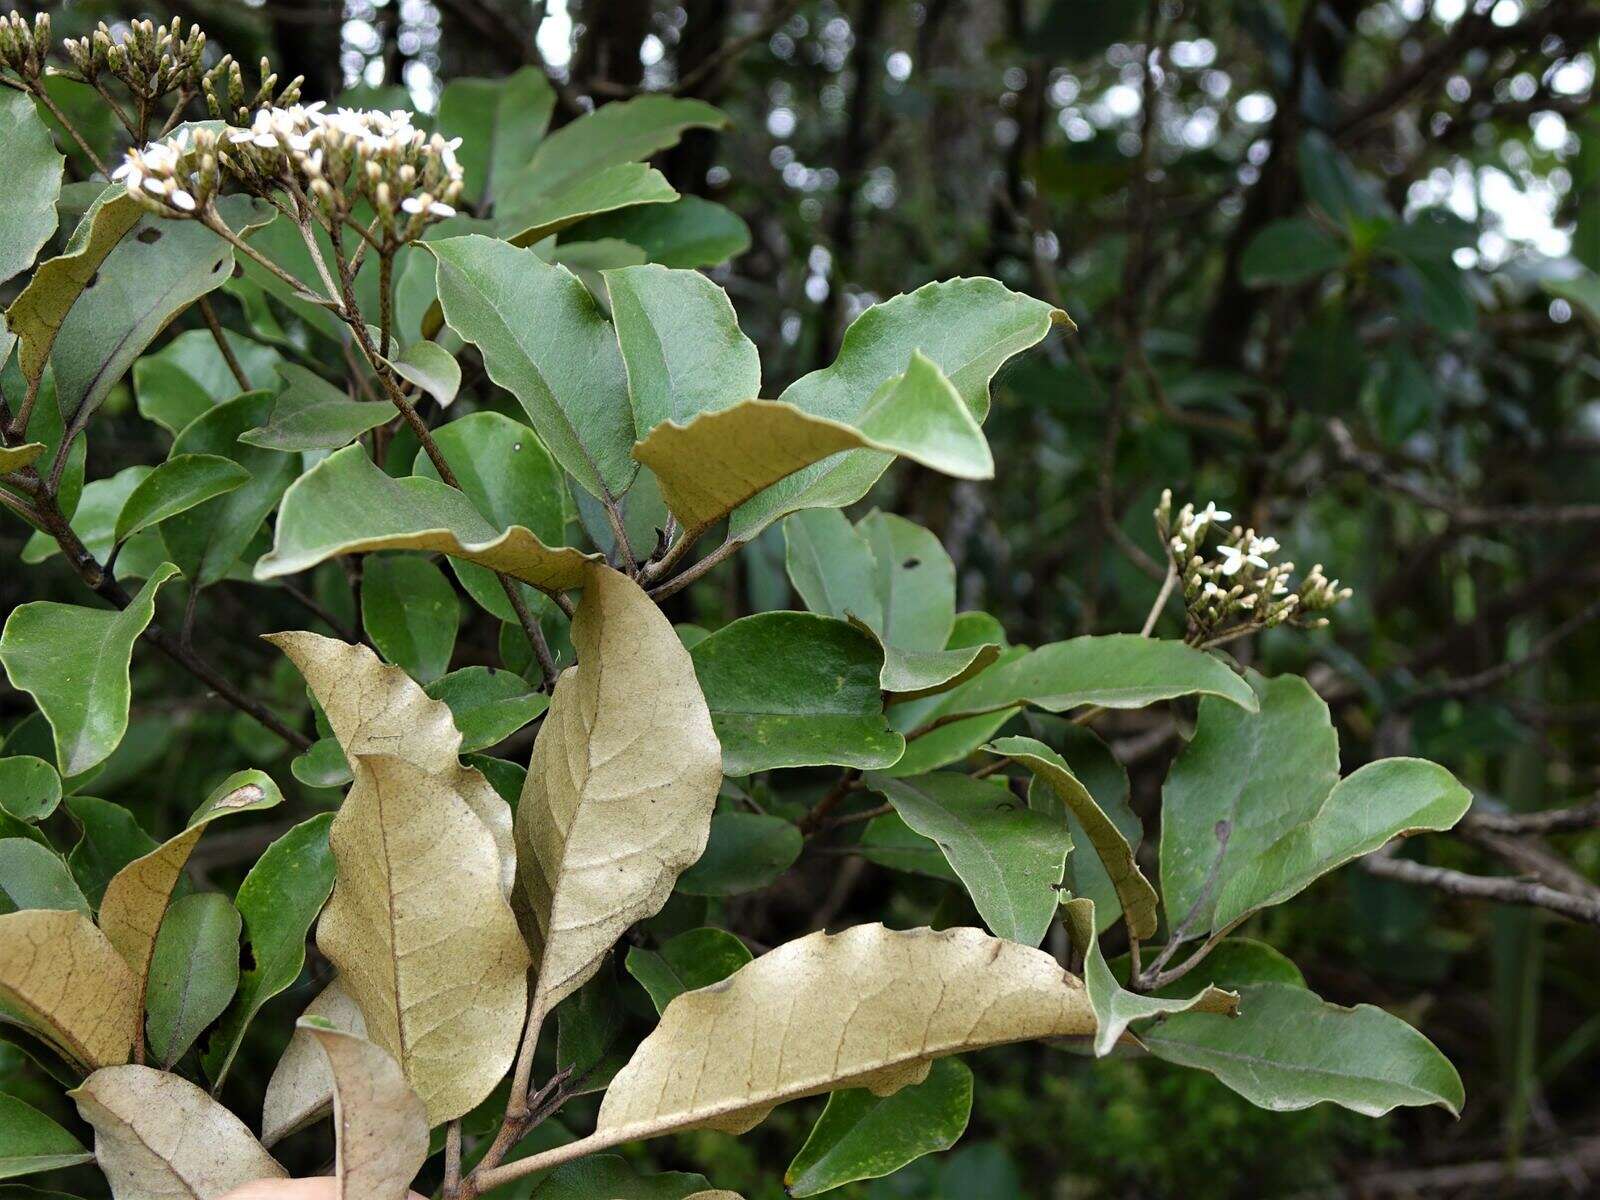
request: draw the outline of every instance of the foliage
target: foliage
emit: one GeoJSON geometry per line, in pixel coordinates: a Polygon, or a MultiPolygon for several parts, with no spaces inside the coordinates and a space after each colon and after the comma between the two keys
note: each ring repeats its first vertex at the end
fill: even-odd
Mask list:
{"type": "MultiPolygon", "coordinates": [[[[1250,316],[1223,311],[1205,331],[1157,330],[1136,298],[1153,284],[1149,226],[1058,270],[1033,202],[1096,185],[1087,152],[1043,144],[1037,112],[996,211],[1036,252],[880,299],[835,288],[809,341],[764,337],[723,285],[751,237],[742,220],[655,167],[731,124],[724,111],[690,95],[640,94],[585,111],[538,69],[445,83],[436,115],[308,104],[265,63],[255,91],[183,21],[90,31],[51,73],[49,20],[0,25],[8,278],[0,494],[41,582],[5,619],[0,658],[20,705],[0,761],[0,1031],[37,1065],[44,1098],[0,1095],[0,1177],[43,1173],[80,1194],[218,1196],[250,1180],[313,1174],[331,1144],[340,1195],[713,1196],[728,1144],[792,1102],[827,1096],[809,1132],[780,1114],[790,1166],[739,1172],[751,1195],[867,1186],[869,1194],[1022,1195],[1016,1166],[994,1140],[934,1160],[985,1115],[989,1049],[1034,1042],[1044,1070],[1167,1071],[1174,1063],[1274,1114],[1329,1103],[1364,1116],[1465,1103],[1461,1074],[1387,993],[1350,1008],[1324,1001],[1268,938],[1316,903],[1280,907],[1355,860],[1406,876],[1396,840],[1461,824],[1474,793],[1425,755],[1342,750],[1326,679],[1305,666],[1348,622],[1367,636],[1372,612],[1319,566],[1299,573],[1259,524],[1298,457],[1325,443],[1375,482],[1440,400],[1419,356],[1462,345],[1480,318],[1456,222],[1383,197],[1317,125],[1276,131],[1299,152],[1294,211],[1262,213],[1228,245],[1221,284],[1242,311],[1294,290],[1318,315],[1282,351],[1293,399],[1248,409],[1250,316]],[[1041,569],[1040,588],[1074,588],[1077,636],[1054,638],[997,586],[991,613],[971,601],[976,562],[960,538],[884,509],[911,478],[928,494],[1061,516],[1059,485],[997,394],[1003,370],[1017,387],[1100,395],[1110,432],[1090,485],[1104,549],[1151,576],[1147,588],[1041,569]],[[1208,477],[1172,429],[1280,447],[1245,499],[1253,518],[1175,501],[1161,481],[1208,477]],[[1359,318],[1375,294],[1405,321],[1360,404],[1363,445],[1340,420],[1359,318]],[[151,649],[206,689],[189,714],[140,705],[173,686],[151,649]],[[157,778],[185,812],[135,813],[102,797],[157,778]],[[99,431],[136,419],[151,461],[108,460],[99,431]],[[100,99],[124,129],[103,137],[60,98],[63,84],[100,99]],[[706,1173],[661,1172],[646,1143],[666,1137],[706,1173]],[[1119,433],[1138,414],[1139,469],[1122,478],[1119,433]],[[1210,377],[1197,342],[1236,343],[1210,377]],[[802,872],[824,876],[833,900],[795,889],[802,872]],[[1155,758],[1127,748],[1155,729],[1155,758]]],[[[1035,30],[1041,53],[1092,55],[1161,21],[1111,5],[1103,28],[1050,13],[1035,30]]],[[[1125,196],[1152,204],[1148,122],[1125,196]]],[[[1030,418],[1054,447],[1082,414],[1058,407],[1030,418]]],[[[1347,516],[1279,527],[1317,551],[1347,516]]],[[[1157,85],[1147,46],[1137,74],[1149,123],[1157,85]]],[[[1040,107],[1048,72],[1031,62],[1022,84],[1040,107]]],[[[1453,512],[1423,485],[1401,484],[1424,509],[1453,512]]],[[[1260,16],[1269,60],[1285,30],[1260,16]]],[[[1582,278],[1552,290],[1582,307],[1582,278]]]]}

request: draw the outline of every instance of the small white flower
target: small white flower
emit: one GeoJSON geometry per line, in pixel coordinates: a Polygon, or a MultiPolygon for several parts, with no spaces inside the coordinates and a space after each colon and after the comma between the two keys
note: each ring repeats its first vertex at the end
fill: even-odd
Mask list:
{"type": "Polygon", "coordinates": [[[424,212],[425,203],[422,197],[414,196],[405,198],[401,203],[401,207],[406,213],[417,214],[424,212]]]}
{"type": "Polygon", "coordinates": [[[181,210],[191,212],[195,211],[197,207],[196,199],[188,192],[183,190],[175,190],[168,199],[173,206],[181,210]]]}
{"type": "Polygon", "coordinates": [[[439,201],[434,201],[428,205],[428,213],[433,216],[441,218],[448,218],[456,215],[456,209],[449,205],[439,201]]]}
{"type": "Polygon", "coordinates": [[[1276,538],[1270,536],[1266,537],[1252,537],[1250,551],[1251,555],[1267,555],[1275,552],[1281,547],[1276,538]]]}

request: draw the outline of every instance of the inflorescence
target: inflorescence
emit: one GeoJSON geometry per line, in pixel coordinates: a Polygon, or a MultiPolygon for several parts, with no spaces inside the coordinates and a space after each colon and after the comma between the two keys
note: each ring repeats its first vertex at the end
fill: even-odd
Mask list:
{"type": "Polygon", "coordinates": [[[1271,561],[1281,547],[1277,539],[1238,525],[1226,526],[1232,515],[1210,503],[1198,511],[1192,503],[1173,513],[1171,492],[1167,489],[1153,515],[1181,588],[1188,616],[1190,640],[1203,644],[1286,623],[1305,628],[1319,628],[1329,623],[1325,613],[1352,595],[1353,590],[1325,577],[1321,564],[1316,564],[1295,589],[1290,584],[1294,563],[1271,561]]]}

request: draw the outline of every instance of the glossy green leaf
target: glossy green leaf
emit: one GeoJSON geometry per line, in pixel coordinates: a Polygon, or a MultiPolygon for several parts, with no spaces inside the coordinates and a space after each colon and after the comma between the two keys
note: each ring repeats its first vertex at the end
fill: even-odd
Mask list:
{"type": "Polygon", "coordinates": [[[167,460],[139,482],[128,496],[116,518],[114,541],[120,543],[140,531],[154,526],[201,503],[234,490],[252,479],[251,473],[233,460],[216,455],[195,453],[177,455],[167,460]]]}
{"type": "Polygon", "coordinates": [[[888,868],[927,876],[956,884],[961,882],[938,843],[912,829],[898,813],[892,812],[873,818],[867,825],[857,846],[861,855],[869,861],[888,868]]]}
{"type": "Polygon", "coordinates": [[[728,122],[724,114],[702,101],[655,95],[607,104],[569,123],[542,140],[525,167],[508,181],[501,194],[505,202],[529,190],[547,191],[564,183],[594,175],[614,165],[639,161],[675,144],[686,130],[694,128],[724,128],[728,122]]]}
{"type": "Polygon", "coordinates": [[[172,455],[207,454],[230,458],[247,472],[250,479],[233,490],[168,519],[161,528],[163,541],[193,587],[207,587],[225,578],[239,560],[294,478],[299,464],[294,458],[263,448],[240,443],[241,435],[264,422],[272,402],[265,392],[252,392],[216,406],[187,426],[174,441],[172,455]]]}
{"type": "Polygon", "coordinates": [[[752,953],[738,937],[722,929],[708,927],[689,930],[671,937],[654,950],[634,946],[627,954],[626,970],[644,987],[659,1014],[677,996],[721,981],[753,959],[752,953]]]}
{"type": "Polygon", "coordinates": [[[291,762],[290,769],[295,778],[308,787],[321,788],[340,787],[353,781],[353,772],[348,761],[336,740],[330,737],[317,739],[303,754],[295,757],[291,762]]]}
{"type": "MultiPolygon", "coordinates": [[[[905,372],[914,351],[922,350],[945,375],[977,423],[988,414],[990,380],[1007,359],[1041,341],[1053,322],[1066,322],[1066,316],[1043,302],[1012,292],[991,279],[964,279],[932,284],[869,309],[850,325],[835,363],[798,380],[778,398],[806,414],[840,422],[855,422],[884,386],[905,372]]],[[[747,542],[773,521],[805,507],[839,507],[861,498],[889,464],[887,454],[863,449],[804,468],[742,505],[730,520],[729,539],[747,542]]]]}
{"type": "Polygon", "coordinates": [[[440,569],[427,559],[411,555],[371,555],[364,561],[361,597],[363,626],[384,659],[401,667],[421,684],[436,680],[448,670],[460,622],[460,608],[454,590],[440,569]]]}
{"type": "Polygon", "coordinates": [[[912,830],[934,840],[962,881],[984,921],[996,935],[1031,947],[1040,945],[1061,902],[1059,889],[1066,857],[1073,846],[1064,819],[1028,809],[1002,781],[979,779],[951,772],[900,779],[872,776],[868,784],[883,795],[912,830]]]}
{"type": "MultiPolygon", "coordinates": [[[[567,490],[562,472],[531,428],[498,413],[478,412],[454,419],[434,431],[435,443],[456,476],[459,485],[478,512],[496,529],[519,525],[531,531],[548,546],[559,546],[565,538],[566,515],[563,501],[567,490]]],[[[451,566],[465,589],[480,606],[503,621],[515,622],[519,619],[495,576],[485,568],[453,557],[451,566]]],[[[439,476],[425,451],[417,450],[412,473],[435,480],[439,476]]],[[[532,611],[538,612],[545,604],[535,591],[524,584],[522,592],[532,611]]]]}
{"type": "Polygon", "coordinates": [[[558,462],[585,488],[599,498],[621,496],[638,470],[629,453],[635,435],[623,364],[613,331],[582,284],[567,270],[544,263],[537,255],[482,236],[466,236],[425,243],[438,261],[438,288],[446,322],[464,339],[478,346],[491,379],[517,397],[533,426],[558,462]]]}
{"type": "Polygon", "coordinates": [[[686,895],[729,896],[760,889],[769,885],[792,866],[802,849],[803,839],[795,825],[778,817],[746,812],[732,812],[713,815],[708,843],[702,857],[679,877],[676,890],[686,895]]]}
{"type": "Polygon", "coordinates": [[[283,360],[277,350],[231,331],[224,331],[230,348],[251,386],[243,390],[208,329],[190,329],[171,339],[160,351],[144,355],[134,363],[132,374],[139,412],[174,435],[217,403],[232,399],[244,390],[276,389],[279,384],[277,369],[283,360]]]}
{"type": "Polygon", "coordinates": [[[527,163],[544,135],[554,109],[556,95],[542,69],[529,65],[501,79],[453,78],[445,85],[439,98],[437,128],[443,136],[463,139],[456,155],[463,169],[466,198],[475,202],[486,197],[493,198],[501,180],[527,163]]]}
{"type": "Polygon", "coordinates": [[[1248,287],[1263,287],[1297,284],[1317,277],[1344,264],[1349,255],[1345,245],[1309,218],[1290,218],[1273,222],[1262,228],[1247,245],[1240,260],[1240,276],[1248,287]]]}
{"type": "Polygon", "coordinates": [[[334,865],[328,841],[328,829],[334,814],[325,812],[295,826],[272,843],[246,875],[234,902],[243,920],[252,964],[240,977],[237,996],[210,1041],[203,1059],[206,1073],[219,1088],[226,1077],[249,1024],[267,1001],[296,982],[304,964],[307,933],[333,887],[334,865]]]}
{"type": "Polygon", "coordinates": [[[504,572],[539,587],[555,590],[581,586],[584,563],[592,558],[570,547],[549,547],[525,527],[515,525],[502,532],[483,518],[465,494],[438,481],[420,477],[393,479],[374,464],[360,445],[338,450],[295,481],[283,497],[272,551],[256,563],[256,577],[266,579],[299,572],[339,555],[388,549],[415,549],[442,552],[504,572]]]}
{"type": "Polygon", "coordinates": [[[682,423],[701,413],[724,409],[759,395],[761,372],[757,350],[740,329],[736,314],[724,291],[699,272],[646,265],[603,272],[616,333],[624,361],[635,425],[641,438],[666,419],[682,423]]]}
{"type": "Polygon", "coordinates": [[[459,364],[451,354],[435,342],[419,341],[409,346],[397,357],[389,361],[390,365],[399,376],[433,398],[443,409],[453,402],[461,382],[461,372],[459,364]]]}
{"type": "MultiPolygon", "coordinates": [[[[61,325],[51,356],[60,408],[69,426],[86,420],[144,350],[176,315],[227,279],[233,267],[234,249],[198,222],[169,220],[150,214],[116,244],[78,295],[61,325]]],[[[237,233],[264,223],[273,211],[264,203],[243,195],[220,199],[219,214],[237,233]]]]}
{"type": "Polygon", "coordinates": [[[240,914],[227,897],[217,893],[197,893],[175,899],[169,906],[157,936],[146,994],[146,1035],[151,1062],[169,1071],[233,999],[240,979],[239,956],[240,914]]]}
{"type": "Polygon", "coordinates": [[[68,795],[63,805],[81,831],[80,838],[68,856],[68,864],[75,878],[92,905],[98,907],[109,882],[124,866],[158,848],[155,840],[141,828],[131,813],[124,807],[95,797],[68,795]]]}
{"type": "MultiPolygon", "coordinates": [[[[5,1093],[0,1093],[0,1179],[7,1179],[40,1172],[58,1170],[93,1161],[94,1156],[60,1125],[25,1102],[5,1093]]],[[[35,1193],[43,1200],[47,1200],[46,1193],[35,1193]]]]}
{"type": "Polygon", "coordinates": [[[1207,1071],[1257,1106],[1277,1111],[1303,1109],[1326,1100],[1369,1116],[1381,1116],[1400,1106],[1438,1105],[1457,1115],[1465,1100],[1459,1073],[1426,1037],[1395,1016],[1367,1004],[1348,1009],[1324,1002],[1307,990],[1280,981],[1240,986],[1239,1015],[1231,1019],[1198,1013],[1175,1016],[1140,1035],[1151,1052],[1164,1060],[1207,1071]]]}
{"type": "MultiPolygon", "coordinates": [[[[91,481],[83,487],[80,499],[69,523],[73,531],[91,554],[103,562],[115,543],[115,529],[120,513],[133,493],[152,473],[152,467],[137,463],[110,476],[91,481]]],[[[44,561],[62,552],[55,538],[37,530],[24,545],[21,556],[22,562],[31,564],[44,561]]]]}
{"type": "Polygon", "coordinates": [[[1142,708],[1158,701],[1193,694],[1220,696],[1252,712],[1258,705],[1250,686],[1217,658],[1179,642],[1118,634],[1082,637],[1045,645],[992,667],[951,693],[935,712],[938,720],[1026,703],[1054,713],[1090,704],[1115,709],[1142,708]]]}
{"type": "Polygon", "coordinates": [[[722,747],[724,773],[737,776],[777,767],[840,765],[872,769],[893,764],[904,750],[904,739],[887,728],[879,688],[882,654],[871,638],[841,621],[810,614],[778,612],[746,617],[720,629],[694,647],[690,653],[722,747]]]}
{"type": "Polygon", "coordinates": [[[664,204],[680,197],[660,172],[641,163],[624,163],[610,166],[589,175],[551,184],[534,193],[528,190],[533,178],[524,174],[512,183],[516,195],[507,197],[497,221],[510,245],[525,248],[586,218],[638,205],[664,204]]]}
{"type": "Polygon", "coordinates": [[[651,262],[672,268],[693,269],[719,265],[745,252],[752,242],[749,228],[739,216],[723,206],[690,194],[669,203],[642,205],[623,211],[596,216],[569,230],[567,237],[587,239],[617,239],[640,248],[651,262]]]}
{"type": "Polygon", "coordinates": [[[31,755],[19,754],[0,759],[0,809],[18,820],[30,822],[42,820],[54,811],[62,795],[62,781],[53,764],[31,755]]]}
{"type": "Polygon", "coordinates": [[[123,611],[94,609],[41,600],[17,606],[9,615],[0,638],[0,658],[13,686],[30,693],[50,724],[55,738],[57,768],[65,775],[75,775],[105,760],[118,745],[127,727],[131,693],[129,670],[133,644],[153,618],[156,591],[179,571],[170,564],[163,564],[123,611]]]}
{"type": "Polygon", "coordinates": [[[398,413],[390,403],[354,400],[313,372],[295,364],[284,364],[278,368],[286,386],[274,397],[270,414],[263,424],[239,434],[239,440],[247,444],[282,451],[334,450],[346,445],[365,432],[394,419],[398,413]]]}
{"type": "Polygon", "coordinates": [[[1009,737],[992,742],[987,749],[1022,764],[1053,791],[1056,803],[1043,806],[1030,794],[1030,807],[1064,820],[1069,812],[1087,839],[1078,841],[1078,857],[1093,852],[1099,859],[1106,875],[1111,881],[1132,934],[1145,941],[1157,933],[1159,901],[1155,890],[1141,872],[1134,855],[1136,842],[1132,844],[1073,771],[1067,761],[1049,747],[1033,738],[1009,737]]]}
{"type": "Polygon", "coordinates": [[[973,1079],[971,1070],[958,1059],[946,1058],[933,1061],[927,1079],[882,1097],[865,1088],[834,1091],[811,1133],[785,1173],[785,1189],[790,1196],[813,1196],[851,1182],[889,1175],[921,1156],[951,1148],[965,1131],[972,1107],[973,1079]]]}
{"type": "Polygon", "coordinates": [[[1156,996],[1132,992],[1122,987],[1106,962],[1099,946],[1093,902],[1087,899],[1072,899],[1065,906],[1065,921],[1075,946],[1084,958],[1083,981],[1097,1020],[1094,1048],[1096,1056],[1109,1055],[1133,1022],[1191,1011],[1200,1011],[1230,1016],[1239,1009],[1239,998],[1234,993],[1210,986],[1190,996],[1156,996]]]}
{"type": "Polygon", "coordinates": [[[497,744],[544,713],[549,705],[549,696],[531,688],[522,677],[510,671],[481,666],[471,666],[444,675],[427,684],[423,689],[429,697],[447,703],[462,738],[462,753],[483,749],[497,744]]]}
{"type": "Polygon", "coordinates": [[[31,98],[25,91],[8,89],[0,94],[0,142],[7,150],[6,170],[0,177],[0,283],[28,267],[57,227],[55,206],[62,186],[64,161],[31,98]]]}
{"type": "Polygon", "coordinates": [[[46,909],[76,911],[90,916],[88,903],[64,860],[51,849],[23,837],[0,837],[0,914],[27,909],[46,909]]]}
{"type": "Polygon", "coordinates": [[[1163,790],[1160,861],[1162,893],[1170,924],[1188,923],[1188,936],[1201,936],[1219,925],[1214,919],[1222,886],[1241,870],[1247,870],[1290,828],[1314,815],[1339,778],[1338,739],[1324,702],[1302,678],[1286,675],[1271,680],[1248,677],[1259,697],[1259,712],[1253,713],[1212,697],[1201,700],[1194,736],[1172,765],[1163,790]]]}

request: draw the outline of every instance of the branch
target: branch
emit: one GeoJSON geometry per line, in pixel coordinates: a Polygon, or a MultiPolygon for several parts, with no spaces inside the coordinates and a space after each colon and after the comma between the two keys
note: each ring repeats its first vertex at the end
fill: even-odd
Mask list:
{"type": "Polygon", "coordinates": [[[1511,878],[1480,876],[1393,857],[1391,848],[1386,848],[1360,860],[1361,866],[1375,876],[1432,888],[1449,895],[1545,909],[1575,921],[1600,926],[1600,900],[1583,899],[1538,883],[1511,878]]]}

